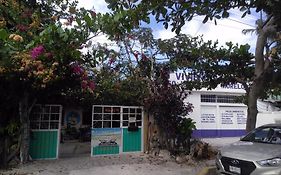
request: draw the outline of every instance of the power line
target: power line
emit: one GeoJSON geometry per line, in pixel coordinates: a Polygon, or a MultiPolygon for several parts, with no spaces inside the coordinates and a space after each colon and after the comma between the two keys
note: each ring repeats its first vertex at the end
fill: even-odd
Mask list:
{"type": "MultiPolygon", "coordinates": [[[[207,21],[207,23],[219,26],[222,26],[234,29],[242,30],[246,28],[241,28],[228,25],[217,23],[218,24],[213,23],[215,22],[207,21]]],[[[196,21],[202,22],[202,20],[193,18],[193,20],[197,20],[196,21]]]]}
{"type": "Polygon", "coordinates": [[[197,35],[203,25],[203,23],[201,23],[194,35],[195,37],[197,35]]]}
{"type": "MultiPolygon", "coordinates": [[[[245,19],[251,20],[255,20],[255,21],[259,18],[251,14],[247,14],[247,15],[243,17],[245,19]]],[[[242,17],[242,15],[234,12],[233,11],[229,12],[229,13],[238,17],[238,18],[242,18],[242,17]]]]}
{"type": "Polygon", "coordinates": [[[255,29],[255,26],[242,22],[241,21],[230,18],[225,18],[227,19],[231,21],[232,21],[242,24],[247,25],[251,27],[254,27],[255,29]]]}

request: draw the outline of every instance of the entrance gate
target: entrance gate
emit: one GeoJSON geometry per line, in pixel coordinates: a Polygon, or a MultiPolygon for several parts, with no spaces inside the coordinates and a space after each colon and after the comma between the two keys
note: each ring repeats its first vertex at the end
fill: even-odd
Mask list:
{"type": "Polygon", "coordinates": [[[62,106],[60,105],[35,105],[32,113],[30,119],[31,136],[30,147],[30,156],[34,159],[56,159],[58,158],[58,154],[60,137],[60,127],[62,110],[62,106]]]}
{"type": "Polygon", "coordinates": [[[135,106],[112,106],[94,105],[92,112],[92,128],[91,151],[91,156],[99,155],[114,154],[118,154],[128,152],[136,152],[143,151],[143,108],[135,106]]]}

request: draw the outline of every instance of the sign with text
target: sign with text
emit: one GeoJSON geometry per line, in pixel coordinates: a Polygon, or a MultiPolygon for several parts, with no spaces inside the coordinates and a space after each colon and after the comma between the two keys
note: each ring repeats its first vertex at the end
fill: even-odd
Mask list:
{"type": "MultiPolygon", "coordinates": [[[[177,84],[185,82],[194,81],[201,81],[199,77],[188,72],[183,71],[179,71],[179,72],[172,73],[170,74],[170,78],[169,80],[171,84],[177,84]]],[[[246,92],[242,84],[238,83],[235,84],[219,85],[214,89],[210,90],[212,91],[219,92],[230,92],[243,93],[243,94],[246,92]]],[[[204,88],[202,88],[201,91],[211,91],[204,88]]]]}
{"type": "Polygon", "coordinates": [[[201,114],[200,118],[201,128],[208,129],[216,129],[217,127],[217,123],[216,110],[216,106],[201,106],[201,114]]]}
{"type": "Polygon", "coordinates": [[[247,121],[246,114],[247,108],[245,107],[220,107],[220,128],[225,129],[245,129],[246,125],[246,119],[247,121]]]}

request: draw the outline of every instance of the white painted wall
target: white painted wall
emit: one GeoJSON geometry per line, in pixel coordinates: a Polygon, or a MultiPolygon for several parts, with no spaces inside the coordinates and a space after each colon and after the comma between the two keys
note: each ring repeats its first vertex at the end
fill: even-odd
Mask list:
{"type": "Polygon", "coordinates": [[[262,125],[274,123],[281,123],[281,111],[278,111],[274,112],[270,112],[258,113],[257,118],[256,127],[258,127],[262,125]]]}
{"type": "Polygon", "coordinates": [[[239,103],[232,104],[228,103],[211,103],[201,102],[201,94],[227,95],[244,95],[240,93],[235,93],[219,92],[211,90],[209,91],[194,91],[186,98],[185,102],[192,103],[194,107],[193,112],[186,116],[193,119],[196,123],[197,129],[245,129],[246,125],[247,106],[243,104],[239,103]]]}

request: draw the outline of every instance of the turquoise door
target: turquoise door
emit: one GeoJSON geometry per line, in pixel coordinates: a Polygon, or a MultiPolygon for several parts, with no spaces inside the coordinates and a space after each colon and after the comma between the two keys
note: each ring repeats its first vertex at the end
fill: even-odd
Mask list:
{"type": "Polygon", "coordinates": [[[32,131],[31,134],[30,151],[30,155],[32,158],[33,159],[53,159],[57,158],[57,154],[58,136],[58,131],[32,131]]]}
{"type": "Polygon", "coordinates": [[[58,158],[59,143],[60,137],[60,123],[61,119],[62,107],[61,105],[35,105],[35,106],[30,117],[31,136],[30,137],[30,150],[29,148],[30,156],[34,159],[54,159],[58,158]]]}
{"type": "Polygon", "coordinates": [[[136,106],[117,106],[97,105],[93,105],[92,120],[92,127],[91,150],[91,156],[99,155],[118,154],[125,152],[138,152],[142,151],[142,143],[143,145],[142,136],[143,129],[142,131],[143,108],[136,106]],[[127,129],[130,128],[130,131],[127,129]]]}
{"type": "Polygon", "coordinates": [[[123,128],[123,152],[134,152],[141,151],[142,140],[141,137],[141,128],[140,128],[136,131],[128,131],[128,128],[123,128]]]}

